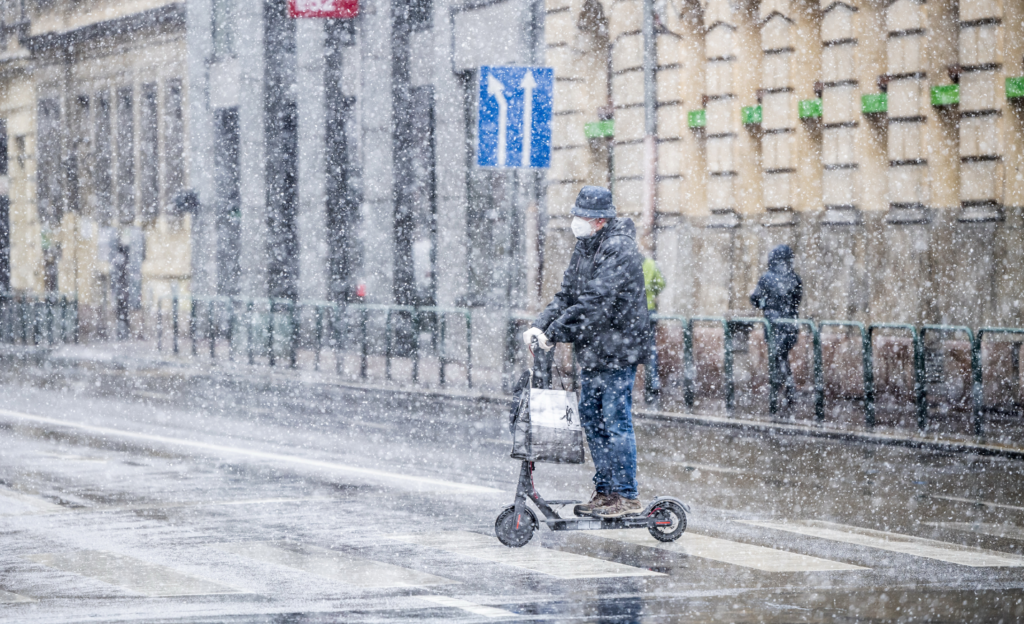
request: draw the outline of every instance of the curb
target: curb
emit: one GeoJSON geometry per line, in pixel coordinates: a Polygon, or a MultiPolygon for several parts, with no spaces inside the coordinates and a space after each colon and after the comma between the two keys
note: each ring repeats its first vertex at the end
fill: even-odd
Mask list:
{"type": "MultiPolygon", "coordinates": [[[[32,351],[30,358],[24,358],[24,354],[0,353],[0,357],[13,355],[41,363],[76,369],[106,369],[110,372],[148,375],[169,373],[190,379],[262,382],[272,386],[285,382],[325,388],[341,388],[371,393],[384,393],[397,396],[469,401],[504,406],[511,398],[503,394],[482,391],[400,386],[351,381],[327,377],[329,373],[280,369],[266,369],[260,373],[240,367],[195,367],[172,361],[148,359],[142,366],[113,357],[106,360],[85,360],[32,351]]],[[[963,440],[955,440],[909,434],[905,435],[843,429],[828,426],[711,415],[688,412],[672,412],[633,408],[638,419],[780,435],[797,436],[956,453],[971,453],[1019,460],[1024,459],[1024,448],[963,440]]]]}

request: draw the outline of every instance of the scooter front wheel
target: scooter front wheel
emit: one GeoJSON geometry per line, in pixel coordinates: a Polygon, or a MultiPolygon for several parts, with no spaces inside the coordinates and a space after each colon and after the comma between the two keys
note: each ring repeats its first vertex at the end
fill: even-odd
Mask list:
{"type": "Polygon", "coordinates": [[[651,511],[648,517],[648,531],[656,539],[663,542],[672,542],[679,538],[686,529],[687,523],[684,509],[677,503],[670,501],[665,501],[657,504],[651,511]]]}
{"type": "Polygon", "coordinates": [[[534,532],[538,526],[536,517],[532,510],[527,507],[523,507],[523,513],[517,518],[514,504],[502,509],[495,522],[495,533],[501,543],[506,546],[515,548],[524,546],[530,541],[534,532]]]}

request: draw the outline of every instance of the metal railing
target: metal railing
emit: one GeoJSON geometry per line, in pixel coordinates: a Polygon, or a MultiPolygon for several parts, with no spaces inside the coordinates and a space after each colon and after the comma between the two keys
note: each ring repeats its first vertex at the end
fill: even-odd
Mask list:
{"type": "Polygon", "coordinates": [[[63,295],[55,294],[40,297],[24,293],[2,292],[0,296],[0,341],[11,344],[50,346],[78,341],[78,309],[77,302],[63,295]]]}
{"type": "Polygon", "coordinates": [[[466,387],[473,388],[473,321],[470,309],[353,303],[342,305],[329,302],[276,299],[249,299],[222,297],[191,298],[165,297],[159,301],[155,313],[158,350],[164,351],[165,333],[170,333],[171,352],[179,355],[182,340],[188,340],[191,356],[197,356],[201,349],[206,350],[211,361],[217,360],[219,351],[226,347],[228,360],[234,361],[238,352],[244,352],[247,364],[254,365],[259,357],[275,368],[283,358],[289,368],[297,368],[299,352],[304,349],[312,352],[314,369],[319,371],[324,350],[330,350],[335,356],[335,372],[341,372],[345,344],[355,343],[358,347],[359,377],[365,380],[369,375],[369,361],[376,343],[384,357],[385,379],[391,382],[393,359],[400,357],[411,357],[413,382],[420,382],[423,333],[429,334],[430,348],[438,358],[438,382],[443,386],[448,384],[448,367],[453,364],[464,365],[466,387]],[[462,320],[464,358],[460,359],[450,353],[452,341],[450,328],[452,316],[462,320]],[[403,339],[397,339],[397,323],[405,327],[403,339]],[[182,318],[181,305],[186,306],[187,324],[182,318]],[[381,328],[372,327],[379,320],[381,328]]]}
{"type": "MultiPolygon", "coordinates": [[[[382,359],[384,380],[394,381],[396,360],[406,361],[403,378],[422,383],[424,358],[430,359],[438,385],[450,385],[453,366],[464,369],[464,387],[477,387],[474,349],[481,349],[483,361],[493,360],[501,376],[501,387],[507,389],[512,370],[523,357],[518,335],[534,316],[516,310],[504,313],[465,308],[352,303],[345,305],[321,301],[168,296],[157,301],[151,316],[152,337],[159,351],[257,365],[299,367],[300,355],[318,371],[327,352],[333,354],[335,373],[343,373],[344,363],[356,361],[354,374],[364,381],[370,377],[371,360],[378,376],[382,359]],[[488,342],[486,335],[478,335],[476,316],[487,313],[504,323],[504,344],[488,342]]],[[[654,315],[658,324],[678,326],[682,332],[682,398],[687,408],[694,409],[698,393],[697,357],[721,362],[720,390],[726,411],[733,414],[737,408],[736,365],[736,333],[760,326],[767,349],[767,409],[773,417],[780,413],[780,391],[786,382],[775,365],[778,325],[790,324],[809,339],[814,421],[821,423],[827,419],[826,392],[829,385],[823,355],[823,336],[840,329],[859,335],[859,395],[846,396],[862,403],[864,427],[872,429],[877,423],[876,371],[878,364],[875,343],[881,334],[904,334],[913,352],[907,362],[914,378],[911,397],[918,429],[927,430],[931,423],[929,380],[926,375],[927,338],[963,337],[970,351],[969,391],[970,429],[980,437],[986,430],[985,375],[985,345],[1003,336],[1021,337],[1011,343],[1018,347],[1024,342],[1024,328],[986,327],[974,330],[967,326],[882,323],[871,324],[838,320],[781,319],[774,322],[758,317],[654,315]],[[694,346],[694,336],[700,326],[716,327],[723,337],[720,358],[694,346]]],[[[0,342],[48,346],[80,341],[78,302],[65,296],[34,297],[23,293],[0,293],[0,342]]],[[[886,361],[907,356],[888,354],[886,361]]]]}
{"type": "Polygon", "coordinates": [[[775,325],[783,323],[805,328],[810,333],[815,421],[822,422],[825,418],[825,380],[822,349],[822,333],[831,327],[855,329],[860,337],[863,414],[865,426],[870,429],[876,425],[876,404],[874,339],[881,330],[908,332],[912,347],[913,397],[918,428],[923,431],[929,427],[929,403],[925,361],[925,338],[930,333],[964,334],[970,347],[970,390],[973,433],[980,436],[984,433],[984,373],[982,351],[985,335],[1016,335],[1024,338],[1024,328],[985,327],[974,332],[967,326],[923,325],[919,328],[911,324],[886,323],[866,324],[860,322],[827,320],[817,323],[808,319],[779,319],[774,323],[764,318],[656,315],[655,320],[682,324],[683,396],[686,406],[692,409],[695,402],[696,370],[693,339],[695,323],[715,324],[722,328],[723,350],[721,354],[724,402],[728,412],[735,410],[734,358],[733,333],[738,325],[762,325],[769,351],[767,361],[769,384],[769,414],[776,415],[779,410],[779,390],[784,382],[775,366],[775,325]]]}

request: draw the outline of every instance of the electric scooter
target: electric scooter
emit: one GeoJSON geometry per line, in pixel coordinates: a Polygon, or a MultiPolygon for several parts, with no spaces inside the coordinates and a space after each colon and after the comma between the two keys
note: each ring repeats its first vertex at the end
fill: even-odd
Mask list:
{"type": "MultiPolygon", "coordinates": [[[[537,516],[527,504],[530,500],[541,513],[548,528],[555,531],[618,529],[647,529],[654,538],[663,542],[672,542],[679,538],[686,529],[689,507],[677,498],[664,496],[655,497],[639,514],[610,519],[586,516],[562,517],[552,506],[576,505],[583,501],[557,500],[545,501],[535,487],[533,482],[534,462],[523,460],[514,503],[503,508],[495,521],[495,532],[500,542],[509,547],[521,547],[527,544],[540,526],[537,516]]],[[[537,354],[534,358],[534,372],[543,387],[550,387],[550,361],[537,354]]]]}

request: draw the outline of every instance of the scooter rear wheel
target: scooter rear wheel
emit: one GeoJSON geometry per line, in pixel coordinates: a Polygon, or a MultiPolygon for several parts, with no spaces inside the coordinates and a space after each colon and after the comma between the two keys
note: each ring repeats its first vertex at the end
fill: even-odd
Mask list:
{"type": "Polygon", "coordinates": [[[663,542],[672,542],[679,538],[686,529],[687,523],[685,511],[679,504],[671,501],[664,501],[656,505],[651,511],[648,518],[648,531],[656,539],[663,542]]]}
{"type": "Polygon", "coordinates": [[[510,505],[502,510],[495,522],[495,533],[501,543],[506,546],[515,548],[524,546],[530,541],[534,532],[539,525],[533,511],[527,507],[523,507],[523,514],[517,521],[514,505],[510,505]]]}

